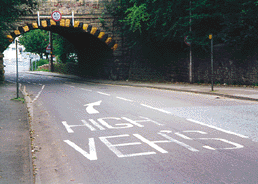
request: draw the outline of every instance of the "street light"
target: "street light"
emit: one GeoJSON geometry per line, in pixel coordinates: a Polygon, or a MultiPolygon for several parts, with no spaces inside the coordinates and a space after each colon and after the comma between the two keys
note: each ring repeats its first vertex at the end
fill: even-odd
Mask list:
{"type": "Polygon", "coordinates": [[[17,43],[18,45],[18,41],[16,38],[15,42],[16,46],[16,81],[17,95],[17,100],[19,97],[19,91],[18,76],[18,48],[17,43]]]}
{"type": "Polygon", "coordinates": [[[211,34],[210,33],[209,38],[211,41],[211,91],[213,91],[213,72],[214,74],[213,67],[213,35],[211,34]]]}

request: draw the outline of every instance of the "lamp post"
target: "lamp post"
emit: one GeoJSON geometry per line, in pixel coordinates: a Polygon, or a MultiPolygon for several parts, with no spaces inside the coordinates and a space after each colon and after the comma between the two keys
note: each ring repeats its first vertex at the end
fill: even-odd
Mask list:
{"type": "MultiPolygon", "coordinates": [[[[190,54],[188,55],[190,55],[189,70],[189,82],[192,83],[193,82],[192,71],[192,54],[191,43],[190,46],[190,54]]],[[[190,24],[189,29],[190,33],[192,31],[191,28],[191,0],[190,1],[190,9],[189,16],[190,14],[189,18],[189,22],[190,24]]]]}
{"type": "Polygon", "coordinates": [[[214,71],[213,67],[214,63],[213,65],[213,35],[211,34],[210,33],[209,38],[211,41],[211,91],[213,91],[213,74],[214,72],[213,69],[214,71]]]}
{"type": "Polygon", "coordinates": [[[15,40],[16,50],[16,84],[17,92],[16,90],[17,94],[17,100],[19,97],[19,91],[18,76],[18,45],[17,47],[18,42],[19,41],[15,40]]]}

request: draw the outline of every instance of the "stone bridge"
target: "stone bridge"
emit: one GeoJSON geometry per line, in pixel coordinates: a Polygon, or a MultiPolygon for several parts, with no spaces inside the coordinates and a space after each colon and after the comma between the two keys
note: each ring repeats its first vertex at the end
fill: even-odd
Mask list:
{"type": "Polygon", "coordinates": [[[78,51],[78,57],[80,72],[88,73],[93,75],[97,73],[103,76],[118,79],[123,79],[127,77],[125,73],[128,73],[127,68],[128,65],[124,58],[125,50],[126,50],[123,46],[124,39],[119,27],[116,24],[116,19],[108,14],[106,8],[106,4],[111,0],[38,0],[38,6],[33,14],[18,18],[20,19],[11,26],[15,29],[7,31],[7,38],[11,42],[17,37],[29,31],[36,29],[42,29],[56,33],[62,36],[71,42],[78,51]],[[57,11],[61,12],[62,18],[58,21],[54,21],[51,17],[52,12],[57,11]]]}

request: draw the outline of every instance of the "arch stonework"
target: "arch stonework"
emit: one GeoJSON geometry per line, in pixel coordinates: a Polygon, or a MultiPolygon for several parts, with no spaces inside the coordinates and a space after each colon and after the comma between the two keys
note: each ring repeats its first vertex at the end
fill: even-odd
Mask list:
{"type": "Polygon", "coordinates": [[[40,24],[37,23],[39,22],[34,22],[28,23],[24,26],[20,26],[9,34],[8,33],[7,37],[11,43],[14,39],[22,34],[23,34],[30,31],[31,30],[40,29],[44,29],[54,27],[66,27],[79,29],[96,37],[101,41],[105,43],[108,47],[114,51],[117,49],[118,45],[115,40],[103,31],[89,24],[85,24],[76,20],[74,21],[74,25],[72,25],[72,23],[71,19],[61,19],[60,21],[56,22],[54,20],[50,19],[42,19],[44,20],[40,20],[40,24]]]}

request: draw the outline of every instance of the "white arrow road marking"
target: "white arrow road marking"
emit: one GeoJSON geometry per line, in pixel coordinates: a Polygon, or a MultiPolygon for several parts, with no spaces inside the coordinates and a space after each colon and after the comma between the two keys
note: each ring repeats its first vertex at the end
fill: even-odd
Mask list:
{"type": "Polygon", "coordinates": [[[100,105],[102,101],[100,99],[100,101],[92,103],[86,104],[83,106],[87,106],[86,109],[87,113],[92,114],[96,114],[100,112],[98,111],[92,107],[95,106],[99,106],[100,105]]]}

